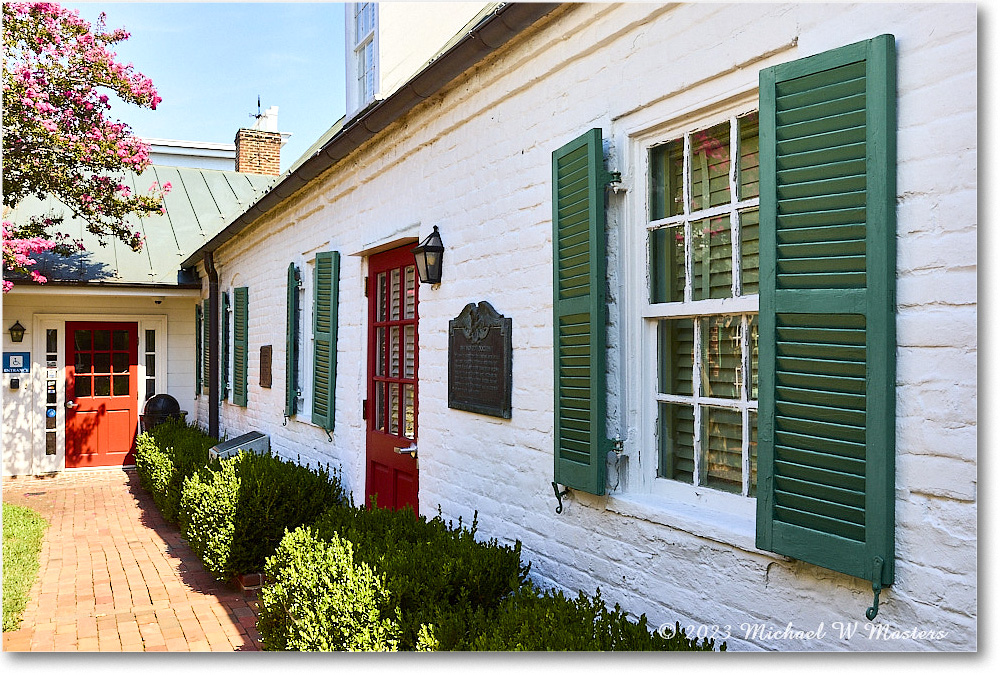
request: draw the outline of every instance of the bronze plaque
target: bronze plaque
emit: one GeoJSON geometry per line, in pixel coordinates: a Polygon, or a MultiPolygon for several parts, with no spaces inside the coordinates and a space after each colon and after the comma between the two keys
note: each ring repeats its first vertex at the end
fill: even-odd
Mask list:
{"type": "Polygon", "coordinates": [[[452,408],[509,419],[511,418],[512,342],[512,319],[501,316],[486,300],[477,304],[469,303],[459,316],[449,322],[448,371],[448,405],[452,408]]]}
{"type": "Polygon", "coordinates": [[[263,388],[271,388],[272,384],[272,345],[266,345],[260,347],[260,386],[263,388]]]}

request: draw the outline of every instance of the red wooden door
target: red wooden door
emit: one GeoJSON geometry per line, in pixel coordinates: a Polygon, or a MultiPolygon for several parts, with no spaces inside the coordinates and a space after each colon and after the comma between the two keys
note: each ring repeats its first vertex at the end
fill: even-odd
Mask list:
{"type": "Polygon", "coordinates": [[[134,463],[134,446],[138,417],[137,375],[138,353],[138,327],[136,323],[90,322],[66,322],[66,468],[128,465],[134,463]]]}
{"type": "Polygon", "coordinates": [[[419,288],[412,252],[408,246],[372,256],[369,261],[369,304],[367,429],[366,502],[370,504],[374,495],[378,506],[397,509],[409,507],[418,514],[418,474],[416,452],[401,452],[406,448],[415,447],[417,436],[418,355],[417,351],[418,297],[419,288]]]}

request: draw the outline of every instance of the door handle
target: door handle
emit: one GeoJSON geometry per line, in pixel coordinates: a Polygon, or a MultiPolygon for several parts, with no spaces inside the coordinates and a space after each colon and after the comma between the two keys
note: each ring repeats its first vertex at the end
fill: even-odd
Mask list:
{"type": "Polygon", "coordinates": [[[417,445],[406,447],[394,447],[393,449],[396,454],[408,454],[415,459],[417,456],[417,445]]]}
{"type": "Polygon", "coordinates": [[[78,407],[78,405],[75,401],[71,400],[67,400],[64,406],[68,409],[72,409],[78,407]]]}

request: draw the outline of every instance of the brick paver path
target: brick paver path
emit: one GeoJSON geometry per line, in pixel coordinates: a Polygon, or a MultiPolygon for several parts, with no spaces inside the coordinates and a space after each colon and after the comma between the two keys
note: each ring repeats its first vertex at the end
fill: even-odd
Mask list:
{"type": "Polygon", "coordinates": [[[178,526],[165,522],[148,493],[141,489],[135,471],[112,470],[68,472],[49,477],[4,478],[2,501],[32,507],[49,521],[41,552],[39,575],[33,587],[20,630],[3,633],[3,651],[226,651],[259,649],[255,601],[213,579],[182,538],[178,526]]]}

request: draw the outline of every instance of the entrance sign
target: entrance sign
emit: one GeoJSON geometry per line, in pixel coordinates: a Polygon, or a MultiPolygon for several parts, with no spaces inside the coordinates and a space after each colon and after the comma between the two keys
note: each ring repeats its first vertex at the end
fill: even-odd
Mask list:
{"type": "Polygon", "coordinates": [[[3,373],[30,373],[30,352],[3,352],[3,373]]]}

